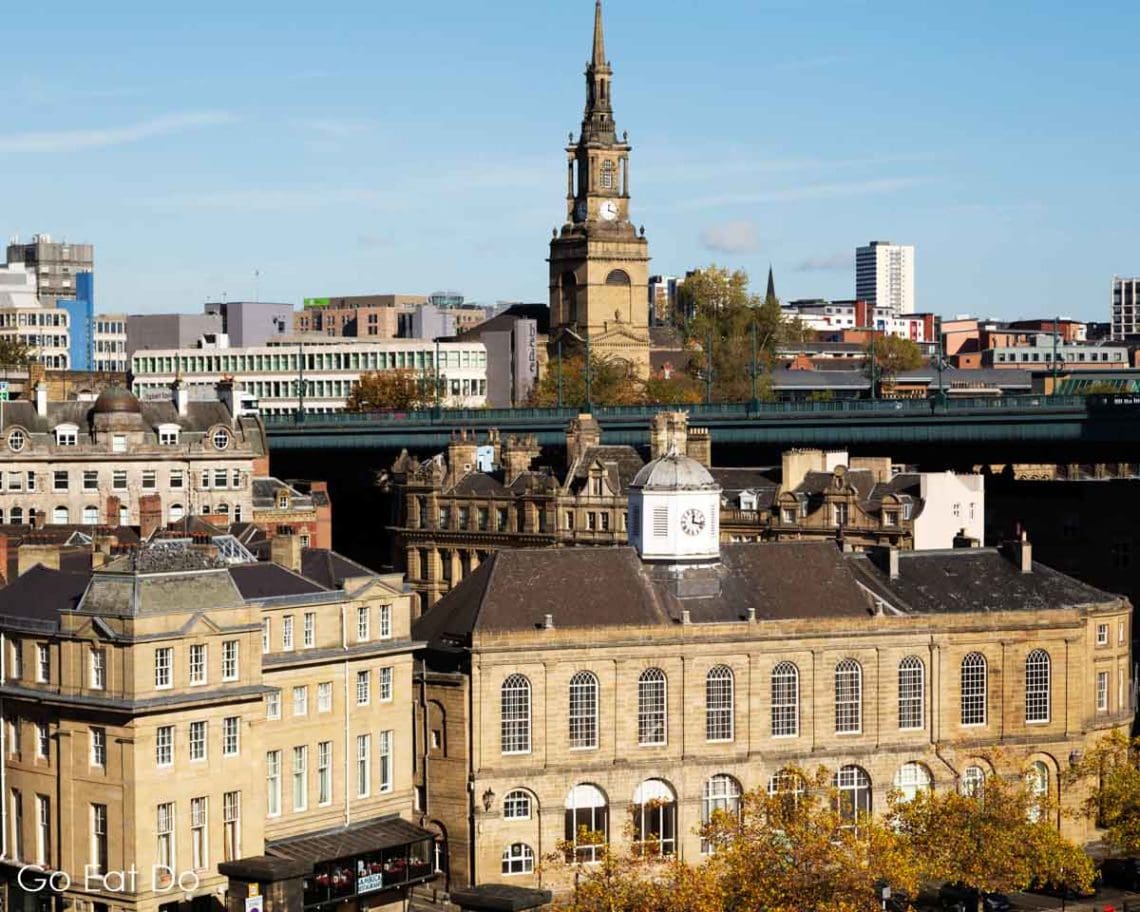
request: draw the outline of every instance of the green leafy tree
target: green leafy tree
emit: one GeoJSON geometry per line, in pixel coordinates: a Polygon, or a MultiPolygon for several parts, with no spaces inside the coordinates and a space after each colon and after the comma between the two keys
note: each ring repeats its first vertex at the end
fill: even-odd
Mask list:
{"type": "MultiPolygon", "coordinates": [[[[641,404],[645,397],[645,386],[629,363],[617,358],[590,356],[590,401],[592,405],[608,406],[641,404]]],[[[566,407],[587,407],[585,357],[578,353],[560,359],[554,358],[548,362],[544,373],[532,391],[531,404],[538,407],[556,407],[559,402],[559,375],[561,371],[561,404],[566,407]]]]}
{"type": "Polygon", "coordinates": [[[920,347],[911,340],[894,336],[877,336],[864,349],[870,365],[872,357],[877,369],[877,376],[884,378],[892,378],[903,372],[920,368],[925,361],[920,347]]]}
{"type": "Polygon", "coordinates": [[[753,346],[755,345],[758,377],[769,374],[775,364],[778,350],[788,331],[777,298],[772,294],[763,299],[749,291],[749,276],[742,270],[731,271],[713,264],[688,276],[679,288],[679,297],[685,310],[694,314],[683,329],[690,346],[701,348],[701,354],[693,359],[694,369],[706,379],[711,366],[713,398],[719,401],[745,401],[752,397],[753,346]]]}
{"type": "Polygon", "coordinates": [[[25,369],[35,361],[35,352],[23,339],[14,335],[0,335],[0,369],[25,369]]]}
{"type": "Polygon", "coordinates": [[[430,407],[435,401],[434,376],[405,368],[365,373],[353,387],[347,402],[347,410],[352,411],[402,410],[415,410],[430,407]]]}

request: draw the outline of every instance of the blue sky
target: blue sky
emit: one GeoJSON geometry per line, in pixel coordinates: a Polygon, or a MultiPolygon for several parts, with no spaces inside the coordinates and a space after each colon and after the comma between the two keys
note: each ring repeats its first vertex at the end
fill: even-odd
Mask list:
{"type": "MultiPolygon", "coordinates": [[[[203,0],[192,4],[67,1],[25,5],[5,19],[0,68],[7,102],[0,123],[0,229],[6,236],[40,231],[95,244],[99,308],[110,311],[199,310],[204,299],[252,297],[271,300],[386,291],[421,293],[452,287],[477,300],[545,300],[547,240],[564,215],[564,143],[580,122],[593,7],[591,0],[275,3],[203,0]]],[[[656,272],[675,273],[713,261],[746,268],[760,287],[771,261],[782,298],[852,296],[854,247],[873,238],[916,244],[919,309],[1006,317],[1061,314],[1106,320],[1111,275],[1140,272],[1140,118],[1137,114],[1139,4],[1132,2],[765,2],[750,0],[606,0],[607,49],[615,70],[615,116],[633,143],[633,218],[646,227],[656,272]]]]}

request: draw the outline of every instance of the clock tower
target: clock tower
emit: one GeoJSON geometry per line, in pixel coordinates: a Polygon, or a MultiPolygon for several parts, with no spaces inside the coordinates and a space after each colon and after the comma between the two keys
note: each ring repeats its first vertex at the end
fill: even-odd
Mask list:
{"type": "Polygon", "coordinates": [[[588,341],[593,357],[621,358],[643,379],[649,372],[648,242],[629,220],[631,147],[625,133],[618,137],[613,114],[611,90],[613,72],[606,58],[601,0],[596,0],[592,58],[586,69],[587,100],[579,138],[568,146],[566,221],[551,242],[549,262],[552,341],[563,340],[564,350],[588,341]]]}

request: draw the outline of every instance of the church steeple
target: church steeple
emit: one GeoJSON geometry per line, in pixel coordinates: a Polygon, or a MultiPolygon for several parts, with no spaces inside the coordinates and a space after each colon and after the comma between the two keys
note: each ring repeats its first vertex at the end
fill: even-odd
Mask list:
{"type": "Polygon", "coordinates": [[[604,32],[602,6],[601,0],[596,0],[592,65],[597,68],[606,64],[606,60],[604,42],[604,32]]]}
{"type": "Polygon", "coordinates": [[[582,127],[581,142],[586,143],[593,142],[616,143],[616,127],[614,122],[611,95],[612,70],[606,58],[605,49],[603,16],[601,0],[596,0],[592,56],[586,70],[587,100],[582,127]]]}

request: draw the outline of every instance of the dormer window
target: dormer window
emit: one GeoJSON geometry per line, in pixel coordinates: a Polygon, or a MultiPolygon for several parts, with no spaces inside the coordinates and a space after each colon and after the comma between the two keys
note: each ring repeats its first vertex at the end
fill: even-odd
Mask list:
{"type": "Polygon", "coordinates": [[[70,446],[76,446],[78,442],[78,426],[70,424],[56,426],[55,430],[56,444],[61,447],[70,446]]]}
{"type": "Polygon", "coordinates": [[[212,442],[214,447],[219,450],[224,450],[228,447],[230,440],[229,432],[223,428],[219,428],[212,434],[212,442]]]}
{"type": "Polygon", "coordinates": [[[595,477],[590,479],[590,492],[592,496],[597,496],[599,497],[603,495],[603,481],[601,477],[595,477]]]}
{"type": "Polygon", "coordinates": [[[157,431],[159,444],[162,446],[174,446],[179,443],[180,429],[178,425],[159,425],[157,431]]]}
{"type": "Polygon", "coordinates": [[[287,493],[281,493],[278,498],[278,509],[283,510],[288,510],[289,506],[289,498],[287,493]]]}

